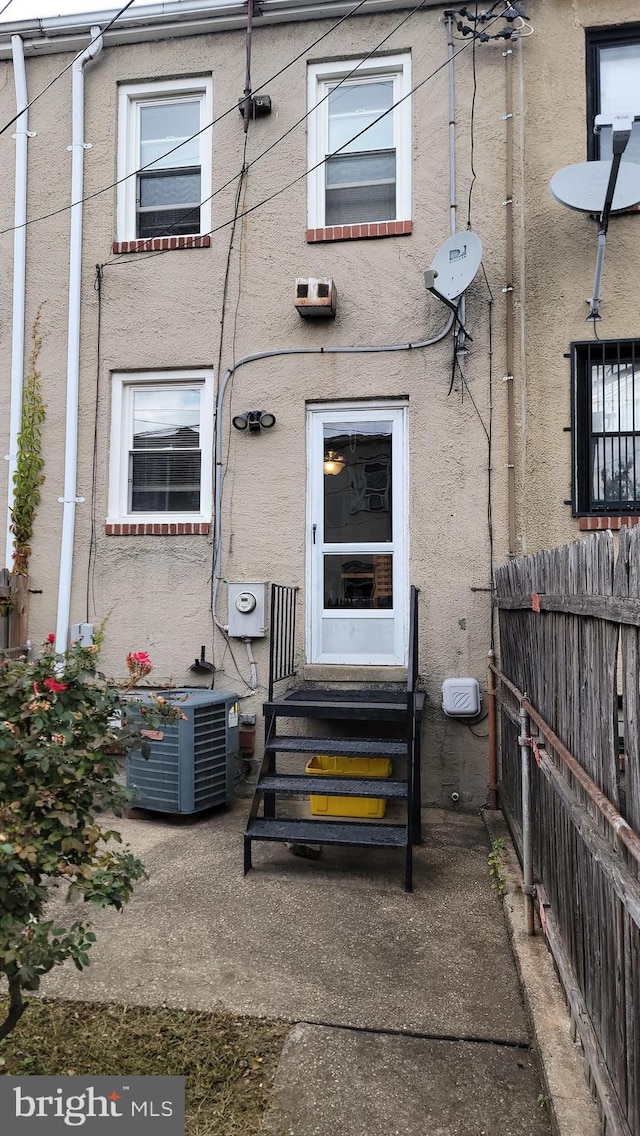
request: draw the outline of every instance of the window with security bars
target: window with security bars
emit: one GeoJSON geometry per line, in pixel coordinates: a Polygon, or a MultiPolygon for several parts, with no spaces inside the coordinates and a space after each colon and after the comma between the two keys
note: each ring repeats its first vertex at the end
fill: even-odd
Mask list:
{"type": "Polygon", "coordinates": [[[309,176],[308,181],[309,224],[311,228],[350,224],[411,219],[410,184],[410,56],[404,55],[375,59],[311,65],[309,69],[309,105],[312,110],[309,118],[308,147],[309,176]]]}
{"type": "Polygon", "coordinates": [[[213,378],[211,370],[193,372],[120,373],[113,375],[109,503],[109,521],[163,521],[209,521],[211,513],[213,378]]]}
{"type": "MultiPolygon", "coordinates": [[[[594,119],[597,114],[615,115],[622,114],[640,115],[640,24],[591,31],[587,32],[587,114],[588,158],[593,159],[611,160],[612,156],[612,127],[603,127],[598,135],[593,133],[594,119]]],[[[640,121],[633,124],[631,136],[622,161],[640,163],[640,121]]]]}
{"type": "Polygon", "coordinates": [[[118,237],[122,240],[206,234],[211,226],[211,129],[212,117],[211,80],[204,78],[124,85],[120,91],[119,144],[118,237]]]}
{"type": "Polygon", "coordinates": [[[640,340],[593,342],[574,345],[573,363],[574,375],[574,511],[579,514],[603,512],[610,514],[640,512],[640,340]]]}

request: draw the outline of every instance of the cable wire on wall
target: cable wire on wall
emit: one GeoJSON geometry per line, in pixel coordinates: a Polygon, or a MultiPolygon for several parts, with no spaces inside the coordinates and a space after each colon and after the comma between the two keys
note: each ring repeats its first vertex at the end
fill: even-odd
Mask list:
{"type": "Polygon", "coordinates": [[[99,397],[101,357],[102,305],[103,295],[103,265],[98,263],[95,267],[94,289],[97,295],[96,361],[96,368],[92,465],[90,505],[90,537],[87,567],[86,602],[86,622],[90,623],[90,598],[94,614],[96,612],[95,593],[96,524],[96,497],[99,397]]]}
{"type": "MultiPolygon", "coordinates": [[[[471,175],[468,196],[467,230],[471,230],[472,226],[472,198],[474,186],[476,179],[476,173],[474,165],[474,150],[475,134],[474,130],[475,122],[475,109],[477,90],[476,47],[477,37],[474,35],[472,45],[472,65],[473,87],[470,115],[470,167],[471,175]]],[[[475,19],[477,24],[478,16],[478,0],[476,0],[475,9],[475,19]]]]}

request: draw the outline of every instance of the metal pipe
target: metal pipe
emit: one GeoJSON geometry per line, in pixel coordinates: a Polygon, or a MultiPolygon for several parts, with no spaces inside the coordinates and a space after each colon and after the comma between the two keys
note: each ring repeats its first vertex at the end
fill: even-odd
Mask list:
{"type": "Polygon", "coordinates": [[[505,205],[505,337],[507,404],[507,491],[509,557],[516,557],[515,454],[514,360],[514,266],[513,197],[513,171],[514,149],[513,114],[513,52],[510,47],[505,52],[505,116],[506,138],[505,205]]]}
{"type": "Polygon", "coordinates": [[[13,507],[15,490],[14,477],[17,466],[18,444],[22,415],[25,331],[27,175],[28,123],[28,103],[23,41],[19,35],[13,35],[11,39],[16,105],[19,116],[16,121],[14,134],[16,145],[15,157],[13,289],[10,406],[7,481],[8,479],[5,565],[10,571],[13,565],[14,536],[11,530],[11,511],[13,507]]]}
{"type": "Polygon", "coordinates": [[[487,673],[488,697],[488,741],[489,771],[488,802],[490,810],[496,810],[498,806],[497,759],[496,714],[496,690],[495,677],[492,665],[495,661],[495,650],[490,650],[488,654],[488,669],[487,673]]]}
{"type": "Polygon", "coordinates": [[[101,53],[103,45],[99,27],[92,27],[91,32],[92,41],[81,55],[74,61],[72,69],[72,144],[69,273],[69,293],[64,481],[63,495],[59,500],[63,507],[56,634],[56,651],[61,654],[66,650],[69,631],[77,490],[81,294],[84,161],[85,144],[84,135],[84,67],[101,53]]]}
{"type": "Polygon", "coordinates": [[[601,298],[600,291],[606,245],[606,240],[607,230],[601,225],[598,232],[598,244],[596,264],[592,297],[589,304],[589,313],[586,319],[596,321],[600,319],[599,308],[601,298]]]}
{"type": "Polygon", "coordinates": [[[640,865],[640,838],[621,815],[552,729],[545,721],[523,693],[496,667],[491,663],[491,668],[500,682],[512,691],[537,727],[541,735],[548,741],[551,748],[557,756],[572,773],[592,803],[613,829],[617,837],[626,847],[636,862],[640,865]]]}
{"type": "Polygon", "coordinates": [[[521,762],[522,831],[523,871],[523,886],[527,934],[532,936],[535,932],[533,894],[533,862],[531,774],[531,745],[529,716],[525,707],[524,698],[519,712],[520,734],[518,741],[520,746],[521,762]]]}
{"type": "Polygon", "coordinates": [[[247,19],[246,42],[246,72],[243,109],[244,127],[244,132],[247,133],[251,114],[251,61],[252,45],[253,13],[254,0],[247,0],[247,19]]]}
{"type": "Polygon", "coordinates": [[[450,184],[450,229],[451,235],[455,235],[457,228],[456,175],[456,133],[455,110],[455,84],[454,61],[455,57],[453,35],[453,18],[452,13],[447,13],[446,18],[448,58],[449,128],[449,162],[450,184]]]}

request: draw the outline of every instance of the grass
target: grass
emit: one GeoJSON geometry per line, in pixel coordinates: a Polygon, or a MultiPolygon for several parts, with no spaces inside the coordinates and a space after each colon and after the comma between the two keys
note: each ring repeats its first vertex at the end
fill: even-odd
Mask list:
{"type": "MultiPolygon", "coordinates": [[[[34,1074],[123,1075],[185,1075],[186,1081],[187,1136],[252,1136],[257,1133],[268,1100],[282,1046],[289,1027],[286,1023],[207,1012],[77,1002],[32,998],[29,1007],[10,1036],[0,1046],[1,1072],[14,1075],[34,1074]]],[[[4,1020],[7,1002],[0,999],[0,1020],[4,1020]]]]}

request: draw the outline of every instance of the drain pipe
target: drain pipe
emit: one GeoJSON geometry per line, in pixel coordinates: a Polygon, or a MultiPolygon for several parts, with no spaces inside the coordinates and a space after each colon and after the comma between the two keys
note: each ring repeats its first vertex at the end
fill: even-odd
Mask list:
{"type": "Polygon", "coordinates": [[[19,113],[14,136],[16,144],[15,161],[13,280],[11,379],[8,461],[8,492],[5,565],[10,571],[13,565],[14,538],[10,529],[15,490],[14,480],[17,464],[18,438],[21,426],[24,365],[25,325],[26,235],[28,140],[30,136],[28,129],[28,103],[23,41],[19,35],[13,35],[11,39],[16,101],[16,109],[19,113]]]}
{"type": "Polygon", "coordinates": [[[84,152],[88,145],[84,140],[84,67],[99,55],[104,45],[100,27],[94,26],[91,30],[91,42],[82,54],[74,61],[72,71],[72,160],[71,183],[68,336],[64,484],[63,496],[59,500],[63,508],[55,650],[59,653],[66,651],[69,630],[76,504],[85,500],[77,496],[77,455],[79,383],[83,212],[84,152]]]}
{"type": "Polygon", "coordinates": [[[503,53],[505,60],[505,113],[504,117],[506,129],[505,213],[505,284],[503,291],[505,298],[505,338],[506,374],[504,378],[507,388],[507,500],[509,545],[508,556],[513,559],[516,555],[515,449],[514,358],[514,236],[513,213],[513,163],[514,159],[513,100],[513,49],[508,47],[503,53]]]}
{"type": "Polygon", "coordinates": [[[452,236],[456,234],[457,228],[456,175],[456,133],[455,110],[455,85],[454,62],[455,54],[453,36],[453,13],[447,11],[446,16],[448,63],[449,124],[449,143],[450,203],[450,231],[452,236]]]}

